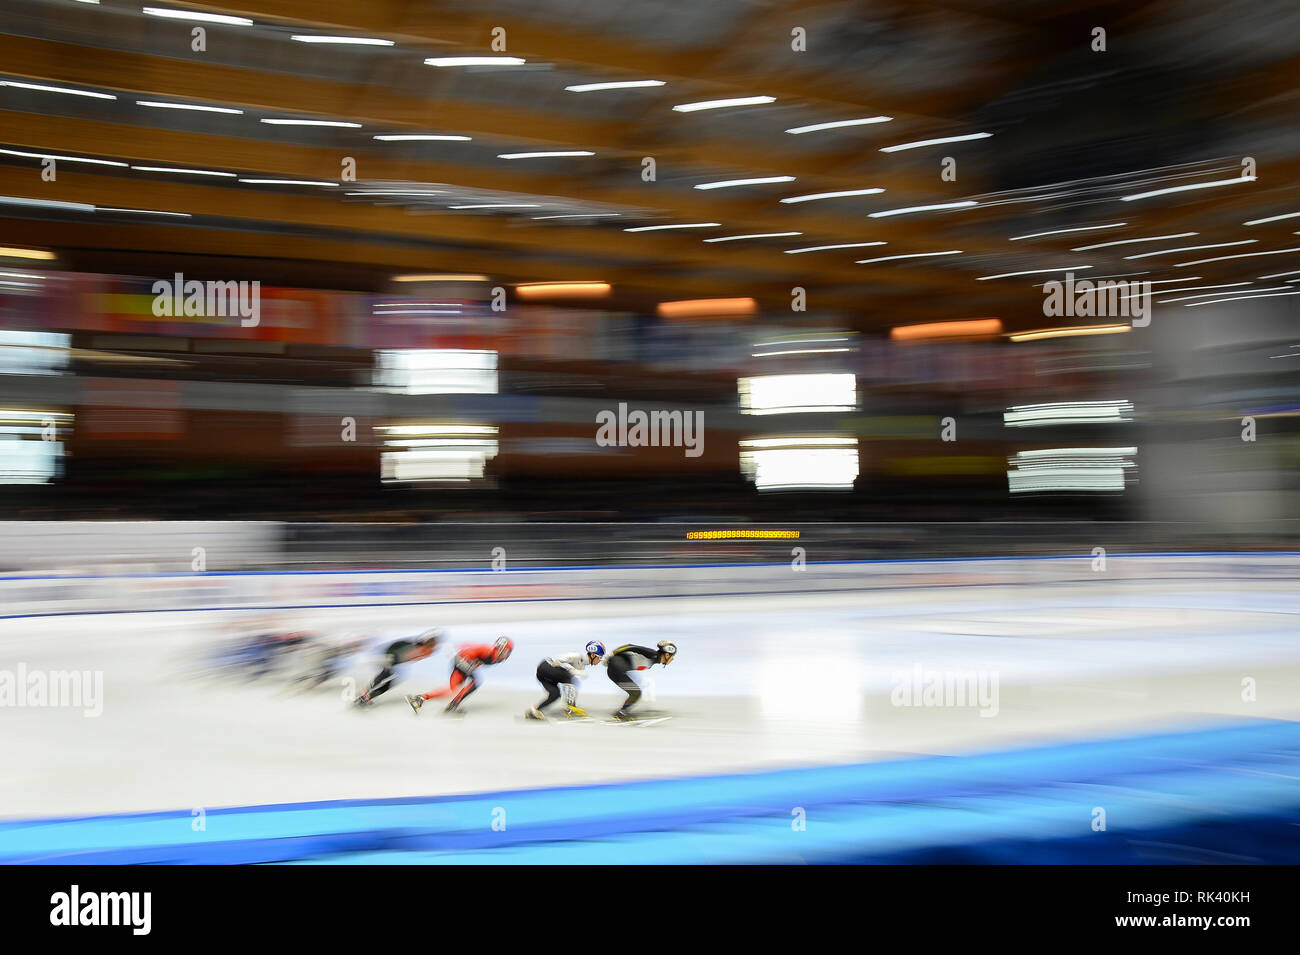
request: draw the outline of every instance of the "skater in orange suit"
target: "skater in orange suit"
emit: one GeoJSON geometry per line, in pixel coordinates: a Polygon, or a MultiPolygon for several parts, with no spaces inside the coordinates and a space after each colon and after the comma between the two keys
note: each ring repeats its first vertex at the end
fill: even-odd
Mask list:
{"type": "Polygon", "coordinates": [[[477,689],[481,682],[480,668],[505,662],[513,650],[513,642],[503,635],[490,645],[464,645],[458,648],[454,659],[449,685],[441,689],[418,695],[410,695],[407,699],[414,712],[418,715],[425,701],[451,695],[451,699],[445,709],[447,713],[455,712],[466,697],[477,689]]]}

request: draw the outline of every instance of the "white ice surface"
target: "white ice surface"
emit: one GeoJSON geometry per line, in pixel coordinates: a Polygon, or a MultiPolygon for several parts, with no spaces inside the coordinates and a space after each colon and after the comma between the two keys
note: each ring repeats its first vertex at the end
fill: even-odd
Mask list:
{"type": "MultiPolygon", "coordinates": [[[[353,712],[342,699],[354,689],[339,683],[310,696],[287,696],[281,683],[200,682],[189,671],[200,649],[220,638],[235,613],[159,613],[0,620],[0,669],[103,671],[103,713],[95,718],[71,708],[0,707],[0,818],[461,792],[732,771],[990,748],[1089,735],[1140,733],[1222,717],[1300,717],[1300,597],[1286,582],[1100,583],[1090,586],[960,588],[830,595],[596,601],[324,610],[280,613],[281,624],[339,635],[402,636],[436,625],[447,627],[453,642],[488,641],[505,632],[517,643],[512,659],[488,670],[463,719],[445,718],[433,708],[414,718],[401,696],[446,682],[447,654],[408,668],[402,683],[369,712],[353,712]],[[679,658],[668,668],[651,671],[655,705],[675,718],[657,726],[526,723],[519,714],[541,694],[532,673],[546,655],[580,649],[589,640],[652,644],[667,636],[679,644],[679,658]],[[998,678],[998,715],[985,718],[974,708],[891,706],[890,690],[918,664],[926,671],[978,671],[998,678]],[[1253,681],[1255,700],[1243,700],[1243,681],[1253,681]]],[[[605,714],[619,698],[601,670],[581,690],[581,702],[605,714]]],[[[374,665],[359,658],[350,668],[360,686],[369,681],[374,665]]]]}

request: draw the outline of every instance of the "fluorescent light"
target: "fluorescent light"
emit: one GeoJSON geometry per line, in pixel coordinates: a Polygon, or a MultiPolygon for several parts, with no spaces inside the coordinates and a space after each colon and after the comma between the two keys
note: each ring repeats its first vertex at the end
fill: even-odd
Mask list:
{"type": "Polygon", "coordinates": [[[1165,240],[1196,236],[1198,232],[1181,233],[1113,241],[1072,248],[1071,251],[1079,252],[1126,244],[1165,240]]]}
{"type": "Polygon", "coordinates": [[[1279,297],[1283,296],[1300,294],[1300,290],[1292,290],[1284,292],[1274,292],[1269,294],[1255,295],[1245,295],[1228,298],[1215,299],[1210,301],[1196,302],[1185,305],[1184,307],[1194,307],[1235,301],[1248,300],[1256,298],[1279,297]]]}
{"type": "Polygon", "coordinates": [[[244,112],[239,109],[207,106],[153,101],[136,101],[136,105],[154,108],[160,108],[231,114],[241,114],[244,112]]]}
{"type": "Polygon", "coordinates": [[[102,165],[120,167],[127,167],[128,163],[113,161],[66,156],[49,153],[35,153],[23,151],[6,149],[0,149],[0,154],[39,159],[53,159],[58,161],[102,165]]]}
{"type": "Polygon", "coordinates": [[[702,241],[709,243],[714,243],[753,239],[757,239],[781,237],[790,237],[804,234],[800,232],[779,232],[777,233],[769,233],[727,236],[707,239],[702,241]]]}
{"type": "Polygon", "coordinates": [[[1072,271],[1092,268],[1092,265],[1074,265],[1063,267],[1034,269],[1007,273],[1002,273],[975,278],[980,281],[1048,272],[1068,272],[1072,271]]]}
{"type": "Polygon", "coordinates": [[[1289,271],[1260,276],[1258,278],[1262,280],[1276,278],[1291,275],[1300,274],[1300,270],[1293,270],[1289,271]]]}
{"type": "Polygon", "coordinates": [[[1159,189],[1121,197],[1121,201],[1130,201],[1167,194],[1193,190],[1255,181],[1255,176],[1244,176],[1230,179],[1184,185],[1159,189]]]}
{"type": "Polygon", "coordinates": [[[447,207],[454,210],[477,209],[506,208],[537,208],[541,205],[537,203],[480,203],[472,204],[454,205],[447,207]]]}
{"type": "Polygon", "coordinates": [[[883,257],[864,260],[859,260],[854,264],[868,264],[920,257],[924,257],[943,256],[957,254],[962,254],[962,250],[950,250],[950,251],[904,254],[883,257]]]}
{"type": "MultiPolygon", "coordinates": [[[[1114,273],[1102,275],[1097,275],[1086,277],[1090,281],[1098,282],[1105,279],[1117,279],[1150,274],[1149,270],[1130,273],[1114,273]]],[[[1030,287],[1039,288],[1044,288],[1050,284],[1054,284],[1056,280],[1052,280],[1052,282],[1042,283],[1036,283],[1030,287]]],[[[1146,284],[1161,284],[1161,281],[1146,281],[1146,284]]],[[[1179,280],[1162,280],[1165,281],[1181,281],[1179,280]]],[[[1198,275],[1195,279],[1200,279],[1198,275]]]]}
{"type": "Polygon", "coordinates": [[[576,92],[589,92],[619,89],[654,87],[660,87],[665,85],[665,81],[653,80],[636,80],[631,81],[605,82],[575,85],[565,87],[565,91],[576,92]]]}
{"type": "MultiPolygon", "coordinates": [[[[1165,284],[1172,284],[1200,280],[1201,276],[1191,276],[1185,278],[1161,280],[1145,280],[1144,284],[1150,285],[1165,284]]],[[[1091,276],[1088,280],[1097,281],[1105,279],[1114,279],[1149,274],[1146,270],[1139,272],[1091,276]]],[[[1038,283],[1031,287],[1041,288],[1050,283],[1038,283]]],[[[1170,291],[1184,291],[1180,289],[1170,291]]]]}
{"type": "Polygon", "coordinates": [[[198,175],[231,178],[238,178],[236,174],[227,172],[180,168],[145,166],[131,166],[131,170],[154,172],[183,174],[188,175],[198,175]]]}
{"type": "Polygon", "coordinates": [[[388,135],[377,135],[372,138],[378,141],[472,141],[472,137],[459,135],[425,134],[392,134],[388,135]]]}
{"type": "Polygon", "coordinates": [[[889,153],[940,144],[976,140],[990,138],[993,134],[984,132],[966,135],[940,138],[918,141],[881,148],[880,151],[889,153]]]}
{"type": "Polygon", "coordinates": [[[784,204],[791,204],[824,199],[884,193],[884,188],[870,188],[820,193],[784,198],[779,201],[784,204]]]}
{"type": "Polygon", "coordinates": [[[458,57],[438,57],[425,59],[425,65],[440,67],[475,66],[503,66],[522,65],[526,62],[523,58],[507,56],[460,56],[458,57]]]}
{"type": "Polygon", "coordinates": [[[295,185],[311,186],[338,187],[338,183],[326,181],[308,180],[274,179],[248,178],[241,178],[237,180],[241,183],[254,184],[295,185]]]}
{"type": "Polygon", "coordinates": [[[349,196],[365,196],[369,197],[380,196],[417,196],[421,197],[446,194],[447,190],[438,190],[397,189],[393,190],[370,190],[345,193],[349,196]]]}
{"type": "Polygon", "coordinates": [[[1259,240],[1252,239],[1229,242],[1159,250],[1127,256],[1123,257],[1127,260],[1143,258],[1159,255],[1172,254],[1190,251],[1236,246],[1258,242],[1259,240]]]}
{"type": "Polygon", "coordinates": [[[574,214],[560,214],[531,217],[535,221],[549,220],[556,219],[583,218],[614,217],[620,217],[621,213],[578,213],[574,214]]]}
{"type": "Polygon", "coordinates": [[[698,190],[708,190],[753,185],[790,182],[795,181],[795,176],[774,176],[748,179],[729,180],[698,184],[693,187],[698,190]]]}
{"type": "Polygon", "coordinates": [[[37,91],[50,92],[112,100],[118,99],[115,95],[96,92],[15,81],[0,81],[0,85],[37,91]]]}
{"type": "Polygon", "coordinates": [[[866,118],[822,123],[792,128],[785,130],[786,133],[795,135],[824,130],[881,123],[891,121],[893,117],[885,116],[875,116],[866,118]]]}
{"type": "Polygon", "coordinates": [[[1070,228],[1037,233],[1014,237],[1008,241],[1018,241],[1061,234],[1115,228],[1127,225],[1126,221],[1116,223],[1094,226],[1070,228]]]}
{"type": "Polygon", "coordinates": [[[643,232],[682,229],[713,227],[718,227],[721,223],[711,222],[705,222],[703,223],[694,223],[680,224],[660,225],[637,227],[624,229],[625,232],[643,232]]]}
{"type": "Polygon", "coordinates": [[[54,209],[62,211],[83,212],[95,212],[95,207],[91,204],[79,203],[54,200],[17,197],[0,197],[0,204],[54,209]]]}
{"type": "MultiPolygon", "coordinates": [[[[1248,280],[1243,282],[1227,283],[1213,285],[1199,286],[1188,286],[1181,288],[1162,291],[1154,294],[1171,294],[1204,289],[1210,289],[1230,287],[1235,287],[1252,284],[1248,280]]],[[[1144,283],[1149,285],[1162,284],[1168,284],[1179,280],[1162,280],[1144,283]]]]}
{"type": "Polygon", "coordinates": [[[253,25],[253,20],[242,17],[152,7],[143,7],[142,12],[147,15],[164,18],[244,26],[253,25]]]}
{"type": "Polygon", "coordinates": [[[1300,248],[1292,248],[1288,249],[1247,253],[1209,258],[1182,263],[1175,263],[1175,267],[1182,267],[1211,262],[1251,257],[1300,252],[1300,248]]]}
{"type": "Polygon", "coordinates": [[[237,174],[217,171],[167,167],[141,166],[130,166],[132,170],[141,171],[211,176],[216,177],[237,178],[237,174]]]}
{"type": "Polygon", "coordinates": [[[1290,218],[1300,217],[1300,212],[1284,214],[1243,222],[1244,226],[1252,226],[1290,218]]]}
{"type": "Polygon", "coordinates": [[[545,151],[499,154],[496,158],[508,160],[538,158],[593,157],[595,152],[579,150],[574,151],[545,151]]]}
{"type": "MultiPolygon", "coordinates": [[[[1235,293],[1211,292],[1206,293],[1159,300],[1156,304],[1163,304],[1179,302],[1195,299],[1214,298],[1221,297],[1227,294],[1237,294],[1235,293]]],[[[1286,290],[1287,286],[1281,286],[1242,290],[1250,293],[1286,290]]],[[[1220,286],[1206,286],[1200,288],[1215,288],[1238,287],[1252,284],[1248,282],[1239,282],[1237,283],[1226,283],[1220,286]]],[[[1181,289],[1177,292],[1185,291],[1181,289]]]]}
{"type": "Polygon", "coordinates": [[[157,215],[179,217],[193,217],[192,214],[176,212],[155,210],[123,208],[111,207],[97,207],[96,211],[112,213],[127,214],[157,215]]]}
{"type": "MultiPolygon", "coordinates": [[[[1252,285],[1248,282],[1223,282],[1218,285],[1192,285],[1179,288],[1169,288],[1153,293],[1157,295],[1179,295],[1185,292],[1194,292],[1209,288],[1238,288],[1245,285],[1252,285]]],[[[1205,297],[1200,295],[1193,295],[1189,298],[1198,299],[1205,297]]],[[[1157,285],[1157,282],[1148,282],[1147,285],[1157,285]]],[[[1165,299],[1165,301],[1173,301],[1173,299],[1165,299]]]]}
{"type": "Polygon", "coordinates": [[[394,42],[390,40],[375,38],[340,36],[318,35],[292,35],[291,39],[297,42],[327,44],[377,46],[393,46],[394,42]]]}
{"type": "Polygon", "coordinates": [[[689,112],[752,105],[760,105],[775,102],[775,98],[770,96],[752,96],[748,97],[703,101],[674,106],[672,110],[680,112],[689,112]]]}
{"type": "Polygon", "coordinates": [[[264,124],[273,125],[296,126],[333,127],[346,128],[362,128],[362,124],[350,122],[314,120],[278,119],[263,118],[258,121],[264,124]]]}
{"type": "Polygon", "coordinates": [[[833,250],[837,249],[879,246],[887,243],[883,241],[870,241],[866,242],[827,245],[788,250],[784,250],[786,254],[798,254],[819,251],[833,250]]]}
{"type": "Polygon", "coordinates": [[[878,218],[920,212],[962,208],[966,208],[978,205],[977,201],[971,200],[955,202],[902,208],[869,213],[867,217],[878,218]]]}

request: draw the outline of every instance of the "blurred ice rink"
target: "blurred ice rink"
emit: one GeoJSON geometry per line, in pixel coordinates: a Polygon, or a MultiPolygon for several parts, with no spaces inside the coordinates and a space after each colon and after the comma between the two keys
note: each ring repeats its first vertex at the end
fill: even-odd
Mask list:
{"type": "MultiPolygon", "coordinates": [[[[104,671],[103,714],[95,719],[70,708],[7,708],[0,740],[0,815],[7,819],[375,797],[423,796],[851,762],[921,754],[961,754],[1053,741],[1148,733],[1230,719],[1300,717],[1300,595],[1290,580],[1159,581],[1100,589],[1096,583],[771,596],[508,603],[429,607],[333,608],[277,614],[287,627],[395,638],[433,626],[446,626],[453,644],[510,635],[517,645],[509,661],[489,670],[461,720],[427,710],[415,719],[402,696],[446,682],[449,653],[407,668],[403,681],[370,712],[356,712],[345,702],[377,669],[364,655],[346,665],[355,687],[339,679],[311,694],[291,695],[283,682],[200,681],[191,671],[198,652],[221,637],[235,612],[167,612],[0,620],[5,666],[21,660],[31,669],[104,671]],[[676,718],[654,726],[523,722],[521,712],[541,695],[532,673],[543,656],[580,649],[587,640],[652,644],[669,636],[681,650],[671,667],[652,670],[653,705],[676,718]],[[978,706],[893,706],[890,693],[917,665],[926,671],[979,672],[997,679],[996,714],[981,716],[978,706]],[[1245,680],[1254,681],[1254,701],[1243,701],[1245,680]]],[[[613,709],[618,697],[602,669],[580,690],[595,715],[613,709]]]]}

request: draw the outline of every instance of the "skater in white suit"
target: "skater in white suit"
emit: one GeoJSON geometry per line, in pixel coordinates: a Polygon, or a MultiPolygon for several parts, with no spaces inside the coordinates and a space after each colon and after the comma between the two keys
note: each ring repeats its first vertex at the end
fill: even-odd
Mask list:
{"type": "Polygon", "coordinates": [[[584,651],[550,657],[540,662],[535,675],[548,694],[539,704],[526,712],[525,717],[540,720],[545,719],[544,710],[558,700],[563,689],[566,704],[565,711],[569,717],[584,717],[588,714],[576,702],[577,686],[586,674],[588,667],[595,667],[601,664],[606,654],[605,647],[597,641],[587,643],[584,651]]]}

